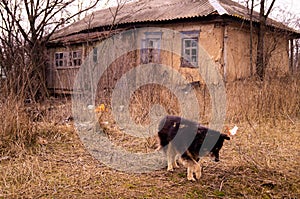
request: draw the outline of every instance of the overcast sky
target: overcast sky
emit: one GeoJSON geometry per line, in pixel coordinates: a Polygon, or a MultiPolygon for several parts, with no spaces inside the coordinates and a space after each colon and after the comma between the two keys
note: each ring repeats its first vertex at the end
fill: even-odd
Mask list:
{"type": "Polygon", "coordinates": [[[300,1],[298,0],[276,0],[275,5],[276,6],[283,7],[281,8],[286,8],[287,10],[288,11],[295,14],[296,15],[300,18],[300,1]]]}
{"type": "MultiPolygon", "coordinates": [[[[274,4],[272,12],[270,13],[270,17],[276,19],[276,20],[284,23],[296,29],[300,30],[299,24],[300,24],[299,19],[300,21],[300,1],[298,0],[275,0],[275,4],[274,4]],[[293,16],[290,16],[289,13],[293,14],[293,16]],[[298,21],[297,19],[298,17],[298,21]]],[[[268,5],[270,4],[272,0],[266,0],[268,5]]],[[[257,8],[258,12],[259,10],[259,5],[257,8]]]]}

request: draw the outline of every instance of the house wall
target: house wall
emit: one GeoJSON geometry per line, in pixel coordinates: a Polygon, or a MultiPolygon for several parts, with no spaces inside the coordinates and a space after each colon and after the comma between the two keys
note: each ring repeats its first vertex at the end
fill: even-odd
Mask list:
{"type": "MultiPolygon", "coordinates": [[[[188,23],[166,24],[161,27],[181,32],[184,31],[198,31],[199,46],[205,50],[216,65],[220,74],[227,81],[233,81],[251,76],[249,49],[250,41],[249,31],[239,23],[229,23],[225,26],[218,22],[201,24],[198,22],[192,22],[188,23]]],[[[49,49],[49,63],[47,79],[48,87],[57,90],[72,90],[75,76],[79,69],[78,67],[73,67],[59,68],[54,65],[54,56],[55,52],[82,49],[83,53],[82,57],[83,61],[87,55],[101,42],[100,41],[92,43],[83,43],[79,45],[67,45],[66,47],[52,48],[49,49]]],[[[136,66],[140,65],[141,55],[140,49],[142,45],[140,40],[145,36],[144,32],[140,32],[135,35],[127,35],[127,38],[123,38],[124,45],[135,45],[137,50],[129,53],[116,59],[111,65],[99,81],[99,90],[107,89],[104,87],[113,87],[121,76],[136,66]],[[136,43],[130,43],[130,41],[136,41],[136,43]]],[[[180,61],[181,51],[181,38],[177,38],[179,42],[168,42],[173,35],[162,34],[162,39],[163,43],[160,45],[169,45],[169,49],[174,49],[173,53],[162,51],[160,53],[160,63],[167,66],[171,66],[180,73],[190,82],[204,82],[199,72],[199,68],[181,67],[180,61]]],[[[273,49],[269,60],[268,71],[280,71],[283,73],[288,72],[289,61],[288,52],[288,44],[287,39],[277,34],[267,33],[266,47],[267,51],[273,49]]],[[[253,51],[253,55],[257,54],[256,53],[257,38],[254,38],[253,51]]],[[[253,56],[253,64],[252,74],[255,74],[255,65],[256,57],[253,56]]],[[[206,63],[199,59],[200,67],[203,67],[206,63]]],[[[143,77],[136,77],[135,81],[142,81],[143,77]]],[[[116,52],[108,52],[111,54],[116,52]]],[[[199,58],[202,56],[199,54],[199,58]]]]}
{"type": "MultiPolygon", "coordinates": [[[[216,65],[219,70],[221,75],[225,73],[222,66],[223,64],[223,27],[219,23],[215,24],[203,24],[195,23],[179,23],[175,24],[165,25],[162,27],[171,30],[175,32],[188,32],[186,31],[195,32],[199,32],[197,36],[199,40],[199,48],[202,48],[207,54],[210,58],[216,62],[216,65]]],[[[199,68],[181,67],[181,60],[180,62],[182,46],[181,40],[182,38],[178,35],[168,35],[164,32],[162,39],[163,43],[161,45],[167,46],[168,49],[172,49],[173,53],[161,51],[161,64],[172,67],[176,70],[186,78],[188,82],[202,82],[204,81],[199,72],[199,68]],[[168,43],[169,38],[175,39],[176,42],[168,43]],[[177,38],[173,38],[177,36],[177,38]]],[[[199,60],[200,67],[207,67],[206,63],[201,60],[199,60]]],[[[138,35],[141,39],[143,36],[143,31],[138,35]]],[[[199,54],[201,53],[199,50],[198,58],[203,57],[199,54]]],[[[138,59],[140,59],[140,53],[138,53],[138,59]]],[[[140,42],[138,45],[141,46],[140,42]]],[[[151,31],[151,29],[148,30],[151,31]]]]}
{"type": "MultiPolygon", "coordinates": [[[[227,26],[226,25],[227,33],[225,36],[225,41],[227,48],[226,79],[228,81],[233,81],[237,79],[241,79],[246,78],[250,76],[256,72],[255,66],[256,62],[257,42],[257,38],[256,33],[254,33],[253,44],[253,52],[252,59],[253,63],[252,67],[252,73],[250,67],[250,32],[246,29],[237,24],[232,23],[227,26]]],[[[288,41],[284,34],[267,32],[265,36],[265,58],[268,63],[266,73],[276,72],[278,74],[284,74],[288,72],[289,68],[288,41]]]]}
{"type": "Polygon", "coordinates": [[[74,80],[74,78],[79,70],[80,67],[57,67],[55,64],[55,53],[60,52],[67,52],[79,50],[82,50],[82,56],[84,57],[87,51],[85,45],[81,44],[79,45],[66,45],[65,47],[49,48],[48,49],[48,61],[46,81],[48,89],[52,90],[56,93],[64,93],[71,92],[73,88],[74,80]]]}
{"type": "MultiPolygon", "coordinates": [[[[217,24],[196,24],[198,25],[193,25],[181,27],[177,27],[176,30],[178,31],[199,30],[199,47],[203,49],[212,60],[215,61],[216,65],[219,70],[220,74],[223,75],[224,71],[222,65],[223,61],[223,54],[222,56],[223,50],[223,28],[217,24]]],[[[176,68],[187,77],[188,81],[198,81],[203,82],[203,78],[199,74],[199,68],[195,68],[180,67],[180,64],[177,60],[177,63],[176,68]]],[[[199,67],[208,67],[206,66],[210,64],[209,63],[205,63],[205,61],[199,60],[199,67]]],[[[202,57],[200,53],[202,52],[200,50],[199,53],[198,58],[202,57]]],[[[181,49],[181,45],[179,48],[181,49]]]]}
{"type": "Polygon", "coordinates": [[[267,70],[267,73],[275,73],[280,75],[285,74],[289,72],[289,49],[288,38],[285,38],[287,37],[279,34],[281,33],[267,33],[266,36],[266,45],[265,49],[267,52],[266,56],[268,60],[267,70]]]}
{"type": "MultiPolygon", "coordinates": [[[[225,39],[227,56],[226,66],[226,80],[228,81],[232,81],[234,80],[243,78],[248,77],[251,75],[250,64],[250,56],[249,52],[250,40],[249,32],[244,30],[240,27],[236,27],[233,25],[228,25],[224,28],[226,28],[225,39]]],[[[256,48],[255,47],[252,55],[256,54],[256,48]]],[[[257,43],[255,38],[253,43],[257,43]]],[[[253,60],[255,60],[255,57],[253,56],[253,60]]]]}

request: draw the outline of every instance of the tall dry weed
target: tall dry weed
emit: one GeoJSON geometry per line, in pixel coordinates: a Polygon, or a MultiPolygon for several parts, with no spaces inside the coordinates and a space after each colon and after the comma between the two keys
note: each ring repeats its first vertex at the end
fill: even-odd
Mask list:
{"type": "Polygon", "coordinates": [[[0,102],[0,110],[1,108],[0,117],[0,156],[16,156],[24,153],[26,149],[33,147],[36,143],[37,134],[36,127],[31,121],[27,114],[25,110],[24,104],[22,102],[18,101],[11,97],[7,99],[2,99],[0,102]]]}
{"type": "Polygon", "coordinates": [[[65,99],[51,100],[38,103],[34,102],[26,103],[18,97],[11,95],[7,95],[10,97],[4,98],[0,98],[0,149],[0,157],[9,157],[22,156],[23,154],[36,152],[41,144],[44,144],[48,142],[47,140],[59,139],[65,133],[64,124],[68,118],[71,118],[71,103],[67,103],[65,99]]]}
{"type": "MultiPolygon", "coordinates": [[[[226,83],[226,103],[226,121],[230,123],[234,122],[255,121],[286,119],[293,121],[293,118],[300,116],[300,75],[293,75],[295,76],[275,77],[267,77],[263,82],[252,79],[247,79],[226,83]]],[[[130,108],[132,116],[138,123],[147,123],[149,119],[149,112],[154,104],[158,104],[165,108],[166,112],[169,114],[181,114],[180,109],[181,103],[172,92],[158,85],[147,85],[149,86],[144,86],[137,90],[131,98],[130,108]]],[[[211,116],[211,97],[209,91],[205,85],[193,87],[197,98],[197,102],[188,102],[191,103],[198,103],[199,107],[199,117],[202,123],[206,124],[209,123],[211,116]]]]}
{"type": "Polygon", "coordinates": [[[141,124],[149,124],[150,120],[150,112],[154,105],[160,105],[163,109],[164,107],[165,112],[172,115],[177,115],[180,113],[180,109],[178,100],[174,94],[166,88],[159,85],[154,84],[151,84],[140,87],[138,90],[137,89],[131,97],[130,102],[130,111],[133,118],[136,123],[141,124]]]}
{"type": "Polygon", "coordinates": [[[233,82],[226,85],[227,89],[227,117],[228,121],[236,122],[239,121],[262,121],[268,119],[274,120],[285,119],[293,120],[292,118],[300,116],[300,75],[290,76],[276,78],[268,78],[263,82],[252,80],[246,80],[233,82]]]}

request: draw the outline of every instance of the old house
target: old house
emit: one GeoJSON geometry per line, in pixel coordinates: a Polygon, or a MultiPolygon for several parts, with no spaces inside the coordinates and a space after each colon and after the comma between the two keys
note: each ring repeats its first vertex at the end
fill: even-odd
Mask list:
{"type": "MultiPolygon", "coordinates": [[[[112,70],[127,71],[121,67],[133,67],[140,64],[152,62],[170,65],[185,75],[188,81],[193,82],[199,81],[199,77],[193,72],[198,69],[199,55],[199,44],[207,51],[211,58],[219,67],[219,71],[225,81],[231,81],[248,77],[255,73],[255,62],[250,68],[250,19],[247,8],[230,0],[141,0],[112,8],[97,11],[81,20],[56,32],[47,45],[49,58],[49,63],[47,73],[47,87],[56,92],[72,92],[74,78],[88,53],[97,51],[96,45],[111,35],[127,30],[148,27],[166,28],[183,33],[181,40],[177,42],[181,55],[172,57],[156,50],[150,52],[151,48],[159,48],[164,35],[159,31],[150,31],[142,33],[141,41],[136,44],[141,50],[127,55],[127,59],[122,59],[123,64],[112,66],[112,70]]],[[[296,38],[300,38],[300,33],[293,30],[274,20],[267,19],[268,28],[266,35],[266,53],[268,64],[267,70],[285,73],[289,72],[289,41],[296,38]]],[[[257,38],[254,35],[253,61],[255,61],[257,38]]],[[[254,29],[258,24],[258,13],[253,13],[254,29]]],[[[118,79],[119,75],[115,77],[108,77],[112,79],[118,79]]]]}

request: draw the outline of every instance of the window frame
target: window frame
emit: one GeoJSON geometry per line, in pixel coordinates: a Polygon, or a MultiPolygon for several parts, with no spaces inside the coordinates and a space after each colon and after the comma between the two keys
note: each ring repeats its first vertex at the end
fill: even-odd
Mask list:
{"type": "Polygon", "coordinates": [[[153,63],[160,63],[161,59],[160,53],[162,37],[162,32],[146,32],[145,31],[144,36],[141,41],[140,60],[140,61],[142,64],[153,63]],[[151,46],[149,45],[152,41],[152,45],[151,46]]]}
{"type": "Polygon", "coordinates": [[[76,49],[78,50],[62,51],[58,51],[54,53],[54,65],[56,69],[73,68],[79,68],[82,64],[83,53],[82,49],[76,49]]]}
{"type": "Polygon", "coordinates": [[[181,41],[181,60],[180,67],[198,68],[199,58],[199,35],[200,31],[185,31],[181,32],[182,36],[181,41]],[[189,41],[190,41],[190,46],[186,46],[186,42],[189,41]],[[186,53],[188,50],[190,53],[188,56],[186,53]],[[195,49],[196,53],[194,54],[193,52],[195,49]],[[194,59],[196,59],[196,61],[190,61],[194,59]],[[196,45],[194,46],[192,45],[196,43],[196,45]]]}

